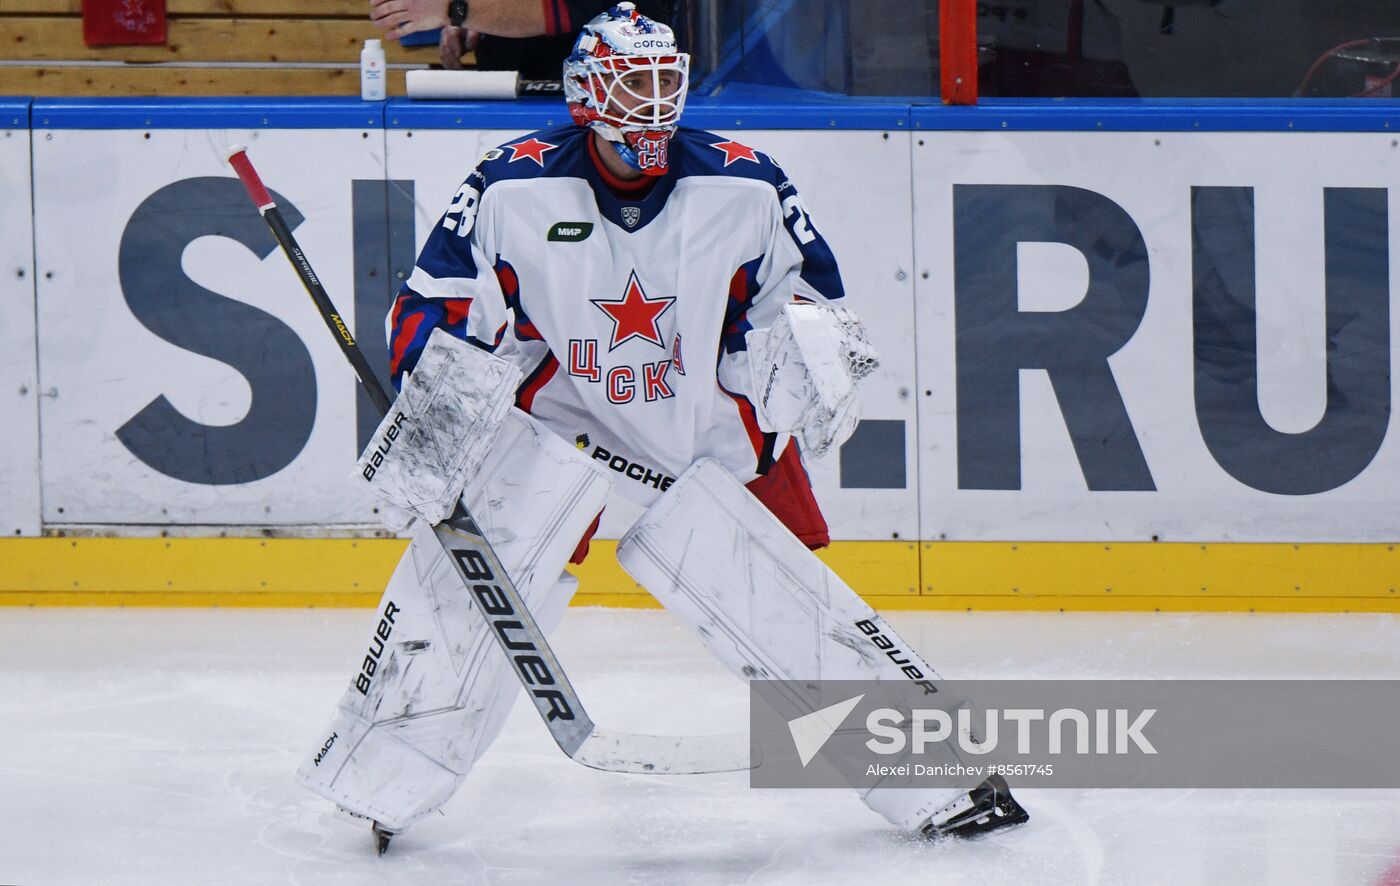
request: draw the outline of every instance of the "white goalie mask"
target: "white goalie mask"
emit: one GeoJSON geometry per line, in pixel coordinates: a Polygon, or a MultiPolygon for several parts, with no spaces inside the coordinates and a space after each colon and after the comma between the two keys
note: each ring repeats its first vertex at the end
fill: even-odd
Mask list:
{"type": "Polygon", "coordinates": [[[672,28],[641,15],[630,2],[623,1],[585,24],[563,69],[565,97],[575,122],[598,131],[630,166],[648,175],[664,175],[668,166],[669,141],[675,131],[684,106],[688,80],[689,55],[679,52],[672,28]]]}

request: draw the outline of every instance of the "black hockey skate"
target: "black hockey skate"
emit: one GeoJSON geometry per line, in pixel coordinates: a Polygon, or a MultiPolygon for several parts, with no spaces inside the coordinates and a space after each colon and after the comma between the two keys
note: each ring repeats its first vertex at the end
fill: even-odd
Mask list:
{"type": "Polygon", "coordinates": [[[978,786],[932,815],[921,829],[922,836],[930,840],[940,840],[950,837],[969,837],[983,834],[1028,821],[1030,815],[1013,797],[1005,780],[999,775],[991,775],[978,786]]]}
{"type": "Polygon", "coordinates": [[[396,833],[386,829],[376,821],[372,823],[372,831],[375,841],[377,852],[379,856],[383,856],[387,851],[392,837],[396,833]]]}
{"type": "Polygon", "coordinates": [[[365,815],[349,810],[342,806],[337,806],[337,812],[345,817],[359,821],[370,821],[377,852],[379,856],[383,856],[387,851],[391,838],[397,833],[384,827],[377,821],[365,815]]]}

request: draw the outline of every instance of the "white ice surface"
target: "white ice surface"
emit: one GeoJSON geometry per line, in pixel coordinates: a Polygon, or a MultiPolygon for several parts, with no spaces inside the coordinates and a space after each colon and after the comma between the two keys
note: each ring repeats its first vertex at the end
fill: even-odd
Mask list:
{"type": "MultiPolygon", "coordinates": [[[[1020,790],[1033,818],[1028,825],[975,841],[929,846],[894,833],[848,791],[750,791],[744,775],[672,777],[625,776],[589,771],[560,755],[528,706],[517,705],[502,737],[442,814],[397,837],[388,856],[376,858],[367,829],[291,783],[291,771],[319,738],[368,630],[368,611],[0,609],[0,884],[488,883],[493,884],[1051,884],[1276,884],[1400,886],[1400,791],[1020,790]]],[[[895,613],[890,620],[949,678],[1082,677],[1394,678],[1400,675],[1400,621],[1387,615],[1261,615],[895,613]]],[[[557,636],[557,650],[597,722],[634,731],[717,732],[744,729],[747,695],[665,612],[571,610],[557,636]]]]}

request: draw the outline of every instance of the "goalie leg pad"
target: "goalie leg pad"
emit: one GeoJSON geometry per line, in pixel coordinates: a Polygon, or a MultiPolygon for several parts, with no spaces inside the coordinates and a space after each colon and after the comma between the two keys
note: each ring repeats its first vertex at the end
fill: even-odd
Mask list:
{"type": "Polygon", "coordinates": [[[887,679],[919,682],[938,679],[933,669],[895,635],[884,620],[716,461],[703,458],[686,471],[623,536],[616,553],[624,568],[674,612],[702,630],[706,643],[717,657],[742,677],[771,680],[852,680],[887,679]]]}
{"type": "MultiPolygon", "coordinates": [[[[801,681],[824,680],[879,680],[923,686],[929,692],[938,675],[892,628],[716,461],[705,459],[693,464],[620,540],[617,555],[624,568],[672,612],[696,629],[711,652],[742,679],[801,681]]],[[[867,804],[895,824],[913,832],[950,799],[950,792],[879,788],[861,793],[867,804]]],[[[811,711],[838,700],[811,698],[811,711]]],[[[948,762],[959,762],[950,748],[948,762]]]]}
{"type": "MultiPolygon", "coordinates": [[[[296,775],[304,785],[350,811],[373,819],[397,833],[444,803],[497,734],[520,687],[517,679],[429,527],[421,524],[386,588],[363,655],[334,719],[296,775]]],[[[570,555],[606,501],[608,481],[583,454],[519,411],[511,410],[466,497],[473,513],[544,632],[556,626],[578,582],[561,572],[570,555]]]]}

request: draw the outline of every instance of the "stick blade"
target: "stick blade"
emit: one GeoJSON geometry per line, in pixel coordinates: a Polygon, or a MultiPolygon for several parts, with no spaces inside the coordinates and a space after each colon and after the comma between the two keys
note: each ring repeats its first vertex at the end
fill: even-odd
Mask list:
{"type": "Polygon", "coordinates": [[[577,762],[602,771],[664,775],[695,774],[746,771],[757,765],[760,761],[747,733],[700,736],[662,736],[613,733],[595,728],[571,757],[577,762]]]}

